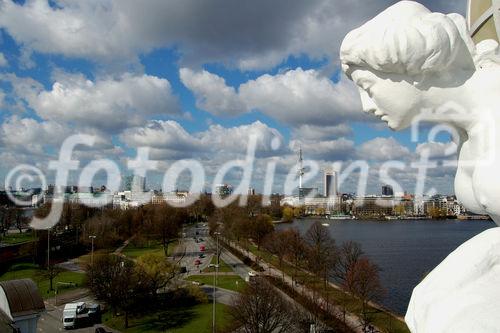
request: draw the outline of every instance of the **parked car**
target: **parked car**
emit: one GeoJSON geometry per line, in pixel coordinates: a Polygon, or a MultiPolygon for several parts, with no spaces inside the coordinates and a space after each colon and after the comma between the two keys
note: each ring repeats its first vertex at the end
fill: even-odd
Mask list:
{"type": "Polygon", "coordinates": [[[92,304],[88,306],[88,315],[92,322],[95,323],[101,323],[101,309],[99,304],[92,304]]]}
{"type": "Polygon", "coordinates": [[[205,254],[203,254],[203,253],[199,255],[200,260],[201,258],[205,258],[206,257],[205,254]]]}

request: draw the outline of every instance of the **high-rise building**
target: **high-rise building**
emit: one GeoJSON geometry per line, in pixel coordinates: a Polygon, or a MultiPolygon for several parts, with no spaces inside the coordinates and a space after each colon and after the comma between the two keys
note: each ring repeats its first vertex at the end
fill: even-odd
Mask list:
{"type": "Polygon", "coordinates": [[[337,174],[335,171],[329,170],[325,170],[324,173],[324,179],[323,183],[324,187],[324,193],[325,197],[333,197],[337,196],[338,192],[338,187],[337,174]]]}
{"type": "Polygon", "coordinates": [[[131,175],[124,178],[124,190],[126,191],[139,192],[145,192],[146,190],[146,181],[145,177],[143,177],[135,175],[131,175]]]}
{"type": "Polygon", "coordinates": [[[394,194],[393,187],[389,185],[386,185],[382,186],[382,195],[385,196],[394,196],[394,194]]]}
{"type": "Polygon", "coordinates": [[[469,30],[472,38],[476,44],[487,39],[491,39],[499,41],[500,33],[500,1],[496,0],[469,0],[468,6],[467,19],[469,30]]]}

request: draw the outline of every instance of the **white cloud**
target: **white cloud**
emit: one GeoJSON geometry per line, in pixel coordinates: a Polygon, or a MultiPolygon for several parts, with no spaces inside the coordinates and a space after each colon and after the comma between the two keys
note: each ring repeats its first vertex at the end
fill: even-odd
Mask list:
{"type": "Polygon", "coordinates": [[[7,60],[2,52],[0,52],[0,67],[6,67],[8,65],[8,61],[7,60]]]}
{"type": "Polygon", "coordinates": [[[453,159],[456,158],[457,148],[456,143],[452,142],[443,143],[441,142],[428,142],[422,143],[417,145],[416,149],[416,153],[420,155],[426,154],[430,158],[437,158],[442,157],[440,158],[448,157],[453,159]]]}
{"type": "Polygon", "coordinates": [[[333,139],[341,137],[352,136],[353,132],[352,128],[346,124],[340,124],[333,126],[326,126],[306,125],[302,125],[296,128],[294,128],[292,133],[293,137],[297,139],[310,140],[326,140],[333,139]]]}
{"type": "Polygon", "coordinates": [[[31,118],[20,118],[15,116],[4,121],[0,128],[0,138],[2,145],[12,151],[36,154],[41,155],[45,154],[44,148],[49,145],[59,144],[63,139],[71,134],[69,129],[53,121],[39,122],[31,118]]]}
{"type": "Polygon", "coordinates": [[[299,151],[299,146],[304,151],[304,158],[314,160],[321,160],[329,162],[343,161],[352,159],[355,154],[355,146],[354,141],[343,138],[335,140],[313,141],[291,140],[289,145],[291,150],[295,152],[299,151]]]}
{"type": "MultiPolygon", "coordinates": [[[[190,65],[219,62],[245,70],[273,68],[291,55],[299,56],[306,55],[315,59],[336,61],[340,42],[347,32],[360,25],[394,2],[393,0],[368,1],[316,0],[303,1],[279,0],[256,0],[248,3],[223,0],[209,0],[205,1],[189,0],[178,1],[166,0],[149,1],[119,0],[98,1],[90,0],[80,2],[57,0],[50,3],[45,0],[32,0],[20,5],[10,0],[4,0],[0,6],[0,25],[21,45],[43,53],[54,53],[112,63],[123,61],[137,61],[138,55],[147,53],[156,48],[175,46],[179,49],[183,62],[190,65]]],[[[422,1],[432,9],[447,11],[461,9],[464,14],[466,7],[465,0],[443,1],[422,1]]]]}
{"type": "Polygon", "coordinates": [[[183,84],[194,93],[197,107],[218,116],[225,115],[234,116],[243,113],[247,111],[245,106],[238,96],[234,88],[227,86],[225,80],[221,77],[203,70],[196,72],[187,68],[180,68],[180,77],[183,84]]]}
{"type": "Polygon", "coordinates": [[[360,119],[362,115],[360,108],[359,95],[353,84],[346,79],[336,83],[321,75],[315,70],[305,70],[299,68],[272,76],[267,74],[240,86],[240,96],[250,108],[260,110],[264,113],[280,121],[291,124],[335,125],[350,119],[360,119]]]}
{"type": "Polygon", "coordinates": [[[187,69],[181,69],[181,77],[183,81],[194,93],[196,100],[197,106],[216,115],[241,113],[242,111],[256,109],[281,122],[298,126],[306,124],[319,125],[337,125],[348,120],[357,120],[364,119],[364,115],[361,110],[358,92],[350,81],[344,79],[339,82],[335,83],[315,70],[305,70],[297,68],[273,76],[266,74],[240,85],[238,95],[234,88],[227,86],[222,78],[216,75],[205,71],[196,73],[187,69]]]}
{"type": "Polygon", "coordinates": [[[378,137],[362,144],[358,150],[358,154],[360,159],[380,161],[395,160],[399,160],[403,161],[410,157],[410,152],[408,148],[402,145],[396,140],[392,137],[386,138],[378,137]]]}
{"type": "Polygon", "coordinates": [[[60,76],[61,80],[54,83],[50,91],[43,91],[33,94],[33,92],[27,97],[28,103],[37,113],[41,118],[71,123],[84,127],[89,127],[114,132],[127,127],[142,125],[148,117],[155,115],[180,115],[180,110],[177,99],[172,93],[169,81],[155,76],[145,75],[136,76],[129,74],[124,74],[117,79],[109,78],[94,81],[86,80],[82,75],[72,75],[60,76]]]}
{"type": "Polygon", "coordinates": [[[160,159],[169,159],[186,158],[194,155],[198,158],[210,159],[214,162],[245,155],[250,136],[254,135],[257,139],[256,156],[265,156],[283,153],[283,143],[284,139],[278,131],[261,122],[257,121],[251,124],[227,128],[220,125],[212,125],[205,131],[189,134],[181,125],[174,121],[158,121],[150,121],[147,126],[128,129],[120,135],[120,140],[130,147],[151,147],[156,157],[160,159]],[[278,144],[273,147],[273,140],[278,144]]]}

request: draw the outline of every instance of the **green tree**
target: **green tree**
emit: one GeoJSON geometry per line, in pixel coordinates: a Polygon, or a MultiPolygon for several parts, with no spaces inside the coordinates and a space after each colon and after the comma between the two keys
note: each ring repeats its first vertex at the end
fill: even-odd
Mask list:
{"type": "Polygon", "coordinates": [[[136,271],[141,278],[141,282],[146,285],[153,297],[156,297],[158,291],[165,289],[178,278],[180,271],[178,265],[168,260],[163,254],[150,253],[139,257],[137,260],[136,271]]]}
{"type": "Polygon", "coordinates": [[[283,209],[283,214],[282,220],[285,222],[292,222],[294,218],[294,212],[293,208],[289,207],[290,206],[285,206],[283,209]]]}
{"type": "Polygon", "coordinates": [[[270,216],[265,214],[259,214],[249,225],[250,229],[250,233],[251,237],[256,244],[259,250],[265,237],[269,234],[274,231],[274,226],[272,220],[270,216]]]}

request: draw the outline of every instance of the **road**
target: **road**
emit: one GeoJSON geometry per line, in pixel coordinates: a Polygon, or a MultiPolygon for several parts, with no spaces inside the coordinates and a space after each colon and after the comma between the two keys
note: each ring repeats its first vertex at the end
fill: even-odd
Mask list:
{"type": "Polygon", "coordinates": [[[208,236],[208,228],[199,224],[198,226],[187,229],[183,232],[185,237],[181,238],[172,257],[174,261],[180,260],[179,266],[187,268],[187,275],[192,275],[199,274],[201,270],[205,269],[210,263],[213,253],[205,252],[200,251],[200,246],[206,245],[206,240],[208,236]],[[201,261],[201,265],[196,265],[195,262],[198,259],[201,261]],[[205,253],[205,258],[199,258],[201,253],[205,253]],[[195,238],[198,240],[203,239],[203,241],[196,242],[195,238]]]}
{"type": "MultiPolygon", "coordinates": [[[[64,305],[60,305],[56,306],[53,305],[53,300],[48,300],[50,301],[45,301],[46,310],[39,319],[38,324],[37,332],[51,333],[56,332],[60,332],[65,331],[63,327],[62,320],[62,316],[64,305]]],[[[78,333],[94,333],[96,327],[105,326],[101,325],[95,325],[91,327],[81,328],[71,330],[71,332],[78,333]]],[[[86,302],[94,302],[94,300],[89,296],[81,298],[73,301],[76,302],[83,301],[86,302]]],[[[105,327],[107,331],[115,333],[119,333],[119,331],[110,329],[105,327]]]]}

